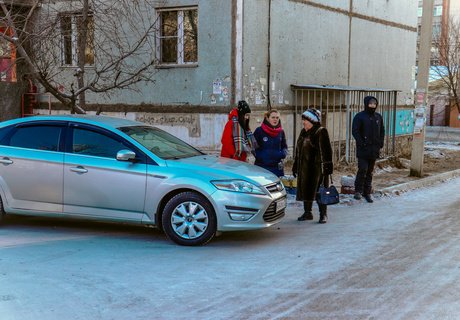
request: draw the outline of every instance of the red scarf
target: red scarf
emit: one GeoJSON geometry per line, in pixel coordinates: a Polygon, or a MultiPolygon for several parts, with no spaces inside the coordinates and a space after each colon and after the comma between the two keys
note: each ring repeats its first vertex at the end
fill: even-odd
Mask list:
{"type": "Polygon", "coordinates": [[[261,125],[262,130],[266,133],[271,137],[273,138],[279,135],[282,130],[281,123],[277,123],[279,124],[275,127],[273,127],[265,118],[263,122],[261,125]]]}

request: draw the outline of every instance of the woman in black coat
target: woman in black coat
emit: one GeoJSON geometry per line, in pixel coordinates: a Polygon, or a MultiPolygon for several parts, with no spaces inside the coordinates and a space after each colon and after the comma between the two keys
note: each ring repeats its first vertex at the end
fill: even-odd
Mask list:
{"type": "MultiPolygon", "coordinates": [[[[293,167],[293,173],[297,178],[297,189],[296,200],[304,202],[304,213],[297,219],[301,221],[313,219],[312,210],[312,205],[321,183],[328,187],[329,183],[329,175],[333,174],[332,153],[332,149],[327,129],[321,126],[321,115],[319,111],[315,109],[308,109],[302,115],[303,128],[301,131],[296,144],[295,157],[293,167]]],[[[319,223],[327,223],[327,206],[318,204],[320,215],[319,223]]]]}

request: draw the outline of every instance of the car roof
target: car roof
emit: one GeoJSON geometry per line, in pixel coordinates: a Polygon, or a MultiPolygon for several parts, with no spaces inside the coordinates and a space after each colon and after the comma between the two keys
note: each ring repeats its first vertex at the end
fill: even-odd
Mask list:
{"type": "Polygon", "coordinates": [[[93,124],[98,125],[103,127],[114,128],[124,127],[128,126],[132,126],[147,125],[147,124],[123,118],[112,117],[99,115],[76,115],[72,114],[70,115],[41,115],[33,116],[6,121],[1,123],[1,127],[14,124],[26,123],[30,122],[39,121],[73,121],[81,123],[93,124]]]}

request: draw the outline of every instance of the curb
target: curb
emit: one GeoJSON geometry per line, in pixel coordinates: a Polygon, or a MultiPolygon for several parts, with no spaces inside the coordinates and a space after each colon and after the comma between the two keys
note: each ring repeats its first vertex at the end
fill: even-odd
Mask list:
{"type": "Polygon", "coordinates": [[[377,191],[384,195],[391,195],[389,194],[397,195],[404,192],[411,190],[420,188],[434,185],[456,177],[460,176],[460,169],[455,170],[424,178],[400,184],[394,186],[381,189],[377,191]]]}

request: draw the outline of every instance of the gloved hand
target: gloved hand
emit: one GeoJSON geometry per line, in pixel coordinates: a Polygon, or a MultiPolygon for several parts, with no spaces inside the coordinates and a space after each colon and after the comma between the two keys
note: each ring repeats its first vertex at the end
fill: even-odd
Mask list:
{"type": "Polygon", "coordinates": [[[281,153],[282,158],[286,158],[286,157],[288,154],[288,149],[283,149],[282,148],[281,153]]]}
{"type": "Polygon", "coordinates": [[[322,175],[326,176],[327,175],[331,175],[333,172],[333,163],[331,162],[325,162],[321,164],[322,175]]]}

